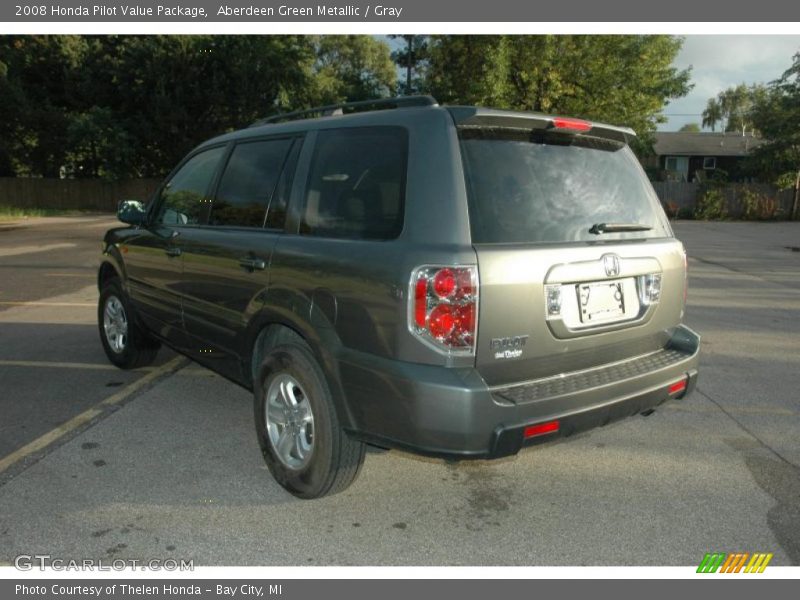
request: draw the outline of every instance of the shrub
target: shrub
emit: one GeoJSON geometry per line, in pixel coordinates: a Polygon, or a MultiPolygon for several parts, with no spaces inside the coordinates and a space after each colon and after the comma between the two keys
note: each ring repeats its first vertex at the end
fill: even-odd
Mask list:
{"type": "Polygon", "coordinates": [[[670,201],[665,201],[667,202],[662,202],[662,206],[665,212],[669,219],[674,219],[678,217],[679,210],[680,208],[678,204],[674,202],[670,201]]]}
{"type": "Polygon", "coordinates": [[[789,172],[783,174],[779,176],[775,183],[775,184],[780,190],[791,189],[795,187],[796,182],[797,174],[793,172],[789,172]]]}
{"type": "Polygon", "coordinates": [[[706,188],[698,200],[694,212],[694,218],[701,220],[721,220],[726,218],[727,214],[727,209],[725,199],[721,190],[715,186],[706,188]]]}
{"type": "Polygon", "coordinates": [[[742,201],[743,209],[742,218],[746,220],[769,220],[773,219],[777,216],[779,205],[775,198],[762,195],[755,191],[750,189],[744,189],[742,195],[742,201]]]}

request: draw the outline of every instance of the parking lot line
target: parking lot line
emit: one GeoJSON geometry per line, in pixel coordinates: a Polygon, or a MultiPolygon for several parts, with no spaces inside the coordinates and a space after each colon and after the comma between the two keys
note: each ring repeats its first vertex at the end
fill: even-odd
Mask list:
{"type": "Polygon", "coordinates": [[[11,248],[0,248],[0,257],[18,256],[19,255],[58,250],[68,248],[74,248],[78,245],[74,243],[54,243],[56,244],[38,245],[18,246],[11,248]]]}
{"type": "Polygon", "coordinates": [[[60,302],[23,301],[0,301],[0,305],[19,306],[47,306],[70,307],[96,307],[97,303],[82,303],[60,302]]]}
{"type": "Polygon", "coordinates": [[[97,404],[15,451],[0,460],[0,475],[13,465],[23,459],[45,448],[65,435],[90,421],[97,416],[103,413],[106,408],[121,402],[137,391],[163,376],[173,372],[185,364],[185,359],[181,357],[176,357],[135,381],[97,404]]]}
{"type": "MultiPolygon", "coordinates": [[[[87,363],[64,362],[42,361],[12,360],[4,360],[0,359],[0,367],[4,366],[19,367],[46,368],[92,369],[95,370],[118,370],[118,367],[111,364],[87,363]]],[[[154,367],[142,367],[133,371],[135,372],[145,372],[154,370],[154,367]]]]}

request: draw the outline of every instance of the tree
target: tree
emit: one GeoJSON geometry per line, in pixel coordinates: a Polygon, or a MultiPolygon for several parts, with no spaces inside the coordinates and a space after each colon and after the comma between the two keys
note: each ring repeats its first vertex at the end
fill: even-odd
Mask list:
{"type": "Polygon", "coordinates": [[[767,142],[755,149],[750,161],[751,167],[764,178],[773,180],[782,187],[794,187],[794,198],[791,217],[797,219],[800,208],[800,53],[794,55],[792,66],[784,72],[781,78],[770,83],[754,103],[752,111],[752,119],[755,127],[760,131],[767,142]]]}
{"type": "Polygon", "coordinates": [[[91,177],[114,178],[121,175],[130,175],[127,166],[131,164],[134,158],[132,154],[133,146],[130,135],[116,118],[110,109],[94,106],[87,111],[71,115],[67,129],[67,144],[68,150],[65,155],[65,163],[61,175],[78,178],[91,177]]]}
{"type": "Polygon", "coordinates": [[[87,39],[92,49],[85,66],[84,96],[92,95],[91,105],[108,109],[127,134],[134,149],[134,160],[124,163],[125,170],[115,172],[113,176],[161,176],[179,161],[186,152],[204,139],[247,125],[258,118],[281,110],[309,84],[314,57],[312,48],[302,36],[105,36],[87,39]]]}
{"type": "Polygon", "coordinates": [[[389,35],[393,39],[401,38],[406,44],[404,48],[393,51],[391,55],[392,59],[405,73],[404,81],[398,82],[397,90],[400,95],[410,95],[419,92],[423,85],[423,71],[428,52],[428,36],[416,35],[389,35]]]}
{"type": "MultiPolygon", "coordinates": [[[[4,118],[0,120],[0,177],[15,176],[15,171],[14,162],[12,158],[13,147],[12,138],[16,137],[15,125],[13,119],[4,118]]],[[[12,98],[15,92],[8,80],[8,68],[6,63],[0,60],[0,114],[6,115],[10,115],[17,104],[12,98]]]]}
{"type": "Polygon", "coordinates": [[[711,128],[712,132],[716,132],[716,126],[724,120],[724,115],[720,104],[715,97],[708,100],[706,108],[702,114],[702,126],[711,128]]]}
{"type": "Polygon", "coordinates": [[[718,123],[724,124],[724,131],[738,131],[744,136],[748,130],[753,130],[753,120],[752,115],[755,104],[762,98],[766,91],[763,85],[751,85],[741,84],[720,92],[716,98],[709,99],[706,108],[703,113],[703,126],[711,127],[714,132],[718,123]]]}
{"type": "Polygon", "coordinates": [[[0,103],[3,107],[4,133],[4,145],[11,157],[14,173],[57,176],[64,161],[67,145],[66,134],[70,113],[80,102],[74,93],[76,83],[81,76],[80,67],[86,52],[86,44],[78,36],[6,36],[0,39],[0,60],[5,66],[6,73],[0,103]]]}
{"type": "Polygon", "coordinates": [[[391,96],[396,86],[396,71],[387,45],[369,36],[357,35],[335,35],[309,38],[314,47],[315,59],[312,76],[313,81],[306,97],[306,104],[313,105],[372,99],[391,96]]]}
{"type": "Polygon", "coordinates": [[[696,123],[688,123],[684,125],[679,129],[680,132],[699,133],[701,130],[700,126],[696,123]]]}
{"type": "Polygon", "coordinates": [[[321,104],[387,96],[395,91],[396,71],[387,45],[369,36],[212,36],[40,36],[0,37],[0,174],[57,177],[160,177],[173,167],[187,151],[205,139],[245,126],[262,117],[321,104]]]}
{"type": "Polygon", "coordinates": [[[672,61],[682,44],[681,38],[659,35],[557,35],[527,36],[505,35],[501,36],[431,36],[429,48],[429,64],[426,80],[427,87],[441,102],[474,104],[577,116],[631,127],[646,138],[665,120],[661,112],[667,101],[685,95],[691,87],[688,70],[680,71],[672,67],[672,61]]]}

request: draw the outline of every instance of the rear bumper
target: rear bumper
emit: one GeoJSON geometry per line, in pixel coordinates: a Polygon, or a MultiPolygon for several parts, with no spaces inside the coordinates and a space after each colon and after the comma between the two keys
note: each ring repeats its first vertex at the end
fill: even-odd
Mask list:
{"type": "Polygon", "coordinates": [[[670,382],[686,378],[686,388],[679,393],[672,395],[667,392],[669,384],[621,399],[613,399],[604,404],[592,405],[575,412],[557,415],[540,420],[546,422],[557,420],[559,424],[558,431],[525,439],[524,432],[527,425],[507,427],[501,426],[496,429],[488,454],[489,457],[498,457],[516,454],[522,447],[550,441],[559,437],[565,437],[635,415],[657,406],[672,398],[684,398],[694,390],[699,372],[694,368],[680,374],[670,382]]]}
{"type": "Polygon", "coordinates": [[[350,432],[354,437],[383,446],[400,448],[423,454],[459,458],[495,458],[515,454],[524,446],[563,437],[642,412],[671,399],[686,397],[696,386],[700,337],[686,326],[678,326],[666,348],[657,352],[591,369],[504,388],[489,388],[475,369],[449,369],[353,355],[342,357],[340,373],[350,415],[350,432]],[[525,440],[524,430],[531,425],[558,420],[558,431],[525,440]],[[686,381],[685,389],[670,393],[669,387],[679,381],[686,381]]]}

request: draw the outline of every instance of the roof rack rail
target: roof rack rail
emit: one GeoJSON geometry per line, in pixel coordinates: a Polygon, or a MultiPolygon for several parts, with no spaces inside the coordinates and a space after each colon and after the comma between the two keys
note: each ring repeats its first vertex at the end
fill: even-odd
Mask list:
{"type": "Polygon", "coordinates": [[[250,127],[254,127],[263,125],[295,120],[312,116],[331,116],[354,112],[363,112],[388,108],[420,107],[425,106],[438,106],[436,99],[427,95],[417,95],[360,101],[322,106],[286,113],[274,115],[254,122],[250,127]]]}

